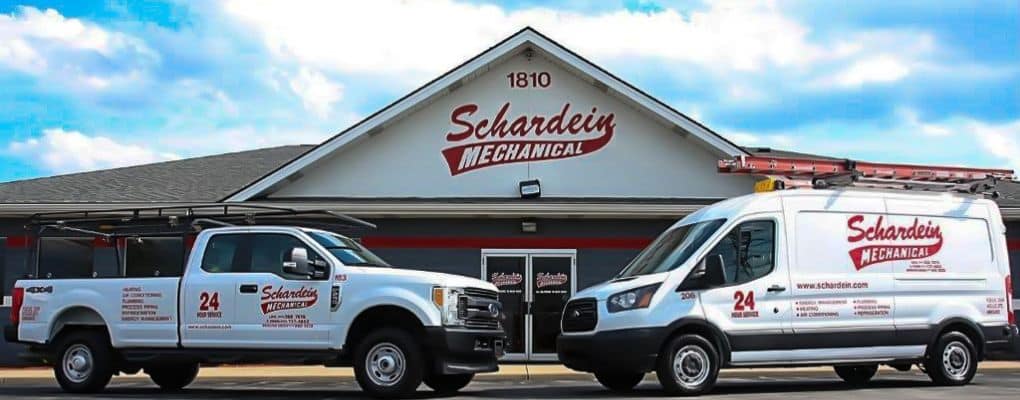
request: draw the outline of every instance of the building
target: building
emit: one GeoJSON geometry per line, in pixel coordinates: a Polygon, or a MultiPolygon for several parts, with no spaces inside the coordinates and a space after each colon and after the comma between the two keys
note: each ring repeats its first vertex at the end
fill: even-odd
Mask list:
{"type": "MultiPolygon", "coordinates": [[[[751,192],[755,178],[717,174],[717,159],[751,153],[796,154],[758,148],[742,148],[530,28],[526,28],[319,145],[282,147],[0,184],[0,235],[5,237],[2,292],[6,296],[14,279],[27,273],[56,276],[150,275],[158,268],[163,276],[179,271],[188,247],[180,240],[166,239],[126,245],[127,271],[111,271],[113,251],[87,237],[43,239],[37,247],[22,227],[24,218],[36,212],[216,202],[242,202],[337,210],[373,221],[378,230],[348,232],[395,265],[462,274],[496,281],[504,291],[512,358],[534,360],[555,359],[554,341],[563,302],[573,292],[609,278],[662,230],[681,217],[711,202],[751,192]]],[[[1003,195],[999,200],[1011,232],[1014,278],[1020,273],[1020,191],[1003,195]]],[[[0,362],[9,362],[14,351],[2,349],[0,362]]]]}

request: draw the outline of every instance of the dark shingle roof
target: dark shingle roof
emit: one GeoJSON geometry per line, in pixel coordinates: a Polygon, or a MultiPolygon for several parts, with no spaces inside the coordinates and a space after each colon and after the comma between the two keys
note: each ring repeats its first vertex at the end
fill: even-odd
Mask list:
{"type": "Polygon", "coordinates": [[[310,145],[292,145],[200,157],[135,166],[0,183],[0,203],[95,203],[128,202],[216,202],[312,148],[310,145]]]}

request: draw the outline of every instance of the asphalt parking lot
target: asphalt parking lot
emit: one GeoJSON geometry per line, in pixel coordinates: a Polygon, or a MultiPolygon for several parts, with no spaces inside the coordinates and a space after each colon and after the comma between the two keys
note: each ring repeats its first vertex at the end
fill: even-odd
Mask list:
{"type": "MultiPolygon", "coordinates": [[[[926,376],[917,371],[906,373],[883,371],[869,386],[858,388],[847,387],[834,374],[821,372],[773,371],[758,373],[751,370],[726,373],[712,394],[703,397],[722,397],[744,399],[841,399],[849,398],[940,399],[994,399],[1015,398],[1020,391],[1020,371],[992,371],[979,373],[971,385],[951,388],[932,386],[926,376]]],[[[39,399],[59,399],[82,398],[105,399],[155,398],[166,399],[220,399],[227,398],[268,399],[285,398],[293,400],[337,398],[364,398],[355,382],[350,377],[276,377],[272,378],[230,377],[200,378],[185,391],[169,394],[161,393],[147,379],[131,378],[116,378],[105,393],[92,396],[76,396],[62,393],[54,380],[45,378],[0,378],[0,399],[28,398],[39,399]]],[[[634,393],[618,395],[605,391],[587,375],[535,377],[529,380],[505,379],[495,376],[479,379],[467,387],[457,398],[473,399],[492,398],[541,398],[562,399],[595,398],[633,399],[663,397],[653,376],[649,375],[634,393]]],[[[418,398],[436,398],[423,386],[418,398]]]]}

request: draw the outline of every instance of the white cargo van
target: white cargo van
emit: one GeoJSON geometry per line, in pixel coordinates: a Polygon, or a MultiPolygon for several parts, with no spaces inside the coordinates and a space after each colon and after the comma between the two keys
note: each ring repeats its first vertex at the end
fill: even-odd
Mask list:
{"type": "Polygon", "coordinates": [[[833,365],[837,374],[851,384],[863,384],[874,376],[879,365],[889,365],[904,371],[917,363],[937,384],[962,385],[974,378],[978,361],[991,349],[1009,346],[1018,333],[1011,307],[1011,289],[1004,225],[995,202],[973,196],[881,190],[805,190],[757,193],[717,203],[685,217],[659,236],[613,279],[577,293],[565,306],[558,344],[559,359],[572,369],[593,372],[602,385],[618,391],[633,388],[647,372],[655,371],[663,387],[672,394],[700,394],[712,389],[720,368],[811,365],[833,365]]]}

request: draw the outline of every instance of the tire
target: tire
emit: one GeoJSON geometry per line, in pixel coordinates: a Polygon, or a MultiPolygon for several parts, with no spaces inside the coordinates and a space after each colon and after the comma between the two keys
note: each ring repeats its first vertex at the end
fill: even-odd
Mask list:
{"type": "Polygon", "coordinates": [[[425,384],[439,394],[452,394],[457,392],[465,387],[470,383],[475,374],[437,375],[430,374],[425,376],[423,380],[425,384]]]}
{"type": "Polygon", "coordinates": [[[658,379],[666,392],[671,395],[693,396],[709,392],[713,388],[718,376],[720,365],[720,358],[716,349],[709,341],[700,335],[686,334],[672,338],[665,346],[658,358],[656,370],[658,379]]]}
{"type": "Polygon", "coordinates": [[[164,391],[179,391],[193,382],[197,376],[199,370],[199,366],[196,362],[192,364],[176,364],[145,368],[145,373],[149,375],[150,379],[164,391]]]}
{"type": "Polygon", "coordinates": [[[594,374],[597,381],[603,386],[613,392],[627,392],[633,390],[642,380],[645,374],[640,372],[635,373],[617,372],[595,372],[594,374]]]}
{"type": "Polygon", "coordinates": [[[978,358],[976,349],[969,337],[962,333],[956,331],[952,331],[941,335],[935,345],[930,348],[925,361],[925,370],[934,383],[945,386],[960,386],[969,383],[973,378],[977,371],[978,358]]]}
{"type": "Polygon", "coordinates": [[[869,382],[876,374],[878,369],[878,365],[856,365],[854,366],[835,366],[834,369],[836,374],[847,383],[851,385],[863,385],[869,382]]]}
{"type": "Polygon", "coordinates": [[[115,371],[113,350],[109,344],[108,336],[103,331],[87,330],[76,330],[62,336],[55,345],[54,368],[55,376],[61,388],[65,391],[71,393],[95,393],[103,390],[110,381],[115,371]]]}
{"type": "Polygon", "coordinates": [[[422,382],[425,365],[423,353],[419,345],[411,335],[405,331],[389,328],[384,328],[371,332],[357,344],[354,356],[355,377],[362,389],[371,396],[381,398],[398,398],[412,396],[422,382]]]}

